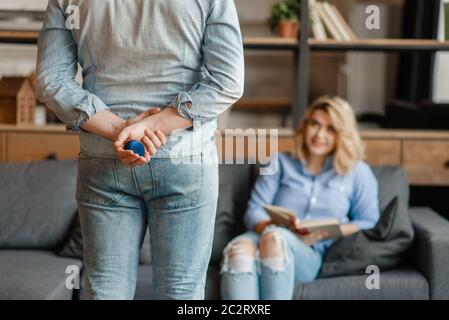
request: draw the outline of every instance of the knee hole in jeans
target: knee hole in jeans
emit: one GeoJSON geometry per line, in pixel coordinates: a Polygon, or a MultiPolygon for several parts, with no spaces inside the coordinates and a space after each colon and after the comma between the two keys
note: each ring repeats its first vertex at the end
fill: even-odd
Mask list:
{"type": "Polygon", "coordinates": [[[254,272],[254,263],[257,249],[255,245],[251,241],[247,240],[238,240],[233,242],[225,249],[224,254],[224,260],[225,262],[223,268],[232,272],[237,273],[254,272]]]}
{"type": "Polygon", "coordinates": [[[269,268],[274,271],[283,271],[286,266],[286,262],[285,243],[283,239],[279,233],[270,230],[270,231],[263,233],[260,242],[260,253],[261,263],[269,268]]]}

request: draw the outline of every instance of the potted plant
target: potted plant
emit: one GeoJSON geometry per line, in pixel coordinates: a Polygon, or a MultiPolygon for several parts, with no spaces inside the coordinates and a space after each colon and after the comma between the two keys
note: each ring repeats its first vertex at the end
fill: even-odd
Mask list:
{"type": "Polygon", "coordinates": [[[283,2],[273,5],[272,9],[271,16],[268,21],[270,28],[273,33],[278,33],[278,35],[282,37],[293,38],[297,38],[300,26],[299,19],[300,9],[300,5],[299,0],[284,0],[283,2]]]}

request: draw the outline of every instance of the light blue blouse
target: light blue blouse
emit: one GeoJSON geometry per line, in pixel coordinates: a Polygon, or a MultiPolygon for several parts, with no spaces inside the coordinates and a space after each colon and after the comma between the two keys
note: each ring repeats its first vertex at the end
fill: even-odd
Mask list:
{"type": "MultiPolygon", "coordinates": [[[[327,159],[322,171],[316,175],[311,175],[299,160],[288,154],[276,154],[270,161],[278,161],[276,171],[271,175],[261,175],[257,181],[251,195],[244,218],[245,223],[248,229],[253,230],[259,221],[270,219],[262,206],[266,204],[271,204],[285,207],[297,213],[298,218],[302,220],[315,219],[336,218],[342,223],[354,223],[361,229],[370,229],[379,221],[380,213],[378,198],[378,183],[371,169],[365,162],[361,161],[347,174],[343,176],[337,174],[332,165],[332,156],[327,159]]],[[[315,248],[323,253],[334,241],[328,240],[316,244],[315,248]]]]}

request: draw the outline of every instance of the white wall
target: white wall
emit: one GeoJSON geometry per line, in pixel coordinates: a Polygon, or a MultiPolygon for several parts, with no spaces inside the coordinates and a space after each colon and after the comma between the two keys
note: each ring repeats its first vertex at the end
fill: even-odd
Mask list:
{"type": "MultiPolygon", "coordinates": [[[[35,46],[25,45],[10,45],[0,44],[0,76],[26,76],[33,72],[35,68],[35,63],[37,52],[35,46]]],[[[49,0],[0,0],[0,10],[21,10],[40,11],[44,11],[49,0]]]]}

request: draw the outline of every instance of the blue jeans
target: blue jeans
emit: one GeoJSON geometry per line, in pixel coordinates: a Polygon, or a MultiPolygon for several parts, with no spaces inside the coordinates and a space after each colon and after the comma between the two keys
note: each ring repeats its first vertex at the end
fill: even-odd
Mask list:
{"type": "Polygon", "coordinates": [[[275,300],[280,299],[287,300],[292,299],[295,285],[301,283],[311,282],[316,278],[322,265],[322,255],[309,246],[305,244],[295,235],[287,229],[281,227],[269,226],[264,231],[262,235],[255,232],[247,232],[233,239],[225,249],[223,263],[221,273],[221,292],[223,299],[230,300],[239,300],[243,299],[248,300],[275,300]],[[235,256],[230,258],[229,254],[234,245],[240,240],[246,240],[253,244],[255,248],[258,248],[261,238],[266,233],[274,232],[280,238],[283,248],[284,256],[279,262],[279,258],[270,258],[260,259],[258,249],[254,257],[242,254],[232,263],[231,259],[235,259],[235,256]]]}
{"type": "Polygon", "coordinates": [[[201,155],[189,156],[185,159],[175,159],[175,162],[192,162],[188,164],[176,164],[170,158],[152,158],[149,164],[133,168],[121,164],[118,159],[101,157],[90,154],[80,153],[78,171],[77,198],[84,244],[84,259],[86,275],[86,299],[132,299],[135,292],[140,251],[147,225],[150,233],[153,270],[153,288],[156,299],[203,299],[207,269],[211,253],[218,192],[218,171],[217,164],[206,164],[201,155]]]}

